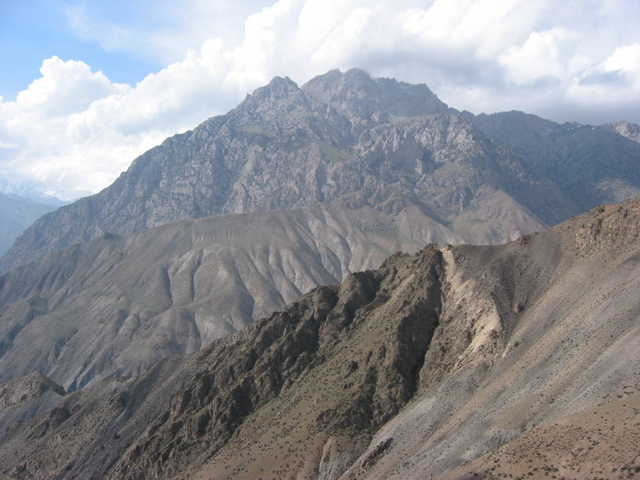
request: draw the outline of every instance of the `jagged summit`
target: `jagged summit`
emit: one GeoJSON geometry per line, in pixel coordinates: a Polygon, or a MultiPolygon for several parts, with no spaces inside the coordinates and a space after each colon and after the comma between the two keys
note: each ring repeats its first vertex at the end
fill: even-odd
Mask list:
{"type": "Polygon", "coordinates": [[[300,90],[297,84],[288,77],[278,77],[276,76],[265,86],[258,88],[243,101],[237,109],[243,112],[262,112],[267,111],[277,103],[283,101],[288,102],[292,101],[292,95],[294,99],[299,96],[300,90]]]}
{"type": "Polygon", "coordinates": [[[352,118],[357,118],[370,126],[370,122],[386,123],[402,118],[414,117],[423,115],[447,113],[452,111],[447,105],[442,102],[424,84],[414,85],[386,78],[372,78],[365,71],[358,69],[351,69],[344,73],[337,70],[332,70],[326,74],[315,77],[302,86],[303,90],[316,96],[346,113],[352,118]]]}

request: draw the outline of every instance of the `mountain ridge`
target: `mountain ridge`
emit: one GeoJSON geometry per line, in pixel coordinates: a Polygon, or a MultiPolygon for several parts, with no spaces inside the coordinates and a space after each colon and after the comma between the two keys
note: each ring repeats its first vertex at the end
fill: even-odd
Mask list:
{"type": "MultiPolygon", "coordinates": [[[[420,478],[433,474],[445,478],[468,478],[476,473],[487,478],[501,466],[481,464],[473,471],[458,470],[473,460],[531,432],[549,422],[571,422],[571,415],[590,411],[626,395],[631,402],[640,389],[640,361],[637,288],[640,283],[640,199],[599,207],[543,232],[528,235],[508,244],[488,246],[428,246],[415,255],[396,253],[378,270],[353,273],[339,286],[320,286],[285,308],[189,356],[169,356],[139,377],[98,383],[63,398],[52,411],[28,421],[0,446],[2,470],[8,475],[121,478],[227,478],[290,477],[327,479],[420,478]]],[[[563,450],[569,457],[561,463],[566,472],[585,479],[573,466],[577,460],[594,461],[606,472],[634,465],[638,453],[628,449],[606,457],[604,444],[596,453],[563,450]]],[[[562,466],[554,460],[537,454],[532,442],[517,457],[543,471],[562,466]]],[[[624,428],[637,435],[637,423],[624,428]]],[[[555,447],[547,444],[545,455],[555,447]]]]}

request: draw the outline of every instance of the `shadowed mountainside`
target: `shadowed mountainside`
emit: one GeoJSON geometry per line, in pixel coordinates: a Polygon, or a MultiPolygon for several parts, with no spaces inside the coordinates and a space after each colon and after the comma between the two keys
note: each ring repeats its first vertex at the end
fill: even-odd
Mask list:
{"type": "Polygon", "coordinates": [[[396,253],[378,270],[352,274],[342,285],[318,287],[284,309],[213,344],[193,356],[170,356],[136,379],[98,383],[62,399],[54,409],[21,425],[0,447],[0,461],[4,473],[22,478],[229,478],[400,479],[450,475],[458,479],[501,472],[507,454],[534,472],[556,473],[562,468],[577,478],[592,478],[588,472],[570,469],[581,463],[602,472],[631,471],[639,461],[637,449],[627,447],[639,432],[637,412],[619,403],[623,398],[635,406],[640,384],[640,298],[640,200],[599,208],[542,233],[525,236],[512,243],[495,246],[429,246],[414,256],[396,253]],[[612,432],[625,444],[601,444],[594,449],[565,446],[574,428],[601,432],[603,425],[629,433],[612,432]],[[585,416],[604,416],[608,410],[627,423],[585,422],[585,416]],[[554,434],[560,424],[566,435],[554,434]],[[547,441],[542,449],[535,437],[547,441]],[[479,457],[493,451],[494,457],[479,457]]]}
{"type": "Polygon", "coordinates": [[[487,115],[469,116],[472,122],[497,144],[510,149],[538,172],[551,179],[562,188],[564,194],[584,211],[598,204],[617,203],[640,195],[640,170],[637,163],[638,145],[636,137],[638,126],[624,122],[613,125],[593,126],[574,123],[559,124],[520,112],[513,111],[487,115]]]}

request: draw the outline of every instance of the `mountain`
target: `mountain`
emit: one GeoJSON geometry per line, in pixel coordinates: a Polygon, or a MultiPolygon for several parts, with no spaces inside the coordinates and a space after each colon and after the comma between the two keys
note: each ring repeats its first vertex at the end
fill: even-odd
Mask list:
{"type": "Polygon", "coordinates": [[[318,287],[287,307],[191,355],[171,355],[136,378],[96,383],[61,398],[54,407],[11,430],[0,445],[1,472],[19,478],[211,478],[303,478],[322,479],[491,478],[515,475],[585,478],[633,475],[638,464],[640,388],[640,332],[636,326],[640,307],[640,199],[617,205],[601,206],[544,232],[524,236],[512,243],[490,246],[428,246],[414,255],[396,253],[377,270],[353,273],[340,285],[318,287]]]}
{"type": "Polygon", "coordinates": [[[1,273],[71,245],[100,237],[105,233],[123,236],[177,220],[307,206],[341,199],[345,205],[359,207],[367,204],[388,214],[413,204],[470,243],[500,243],[531,231],[526,224],[550,226],[609,200],[621,201],[637,194],[639,187],[640,145],[609,129],[581,126],[579,134],[567,133],[559,140],[536,147],[530,140],[542,127],[563,130],[562,126],[540,119],[524,124],[514,137],[528,141],[522,148],[503,139],[494,139],[484,120],[460,113],[441,102],[425,85],[413,85],[389,79],[373,79],[360,70],[330,71],[299,87],[289,79],[276,77],[227,114],[211,118],[193,130],[170,138],[141,156],[109,188],[45,216],[28,229],[0,261],[1,273]],[[501,229],[499,217],[508,210],[515,223],[501,229]],[[601,153],[608,159],[606,167],[597,163],[601,153]]]}
{"type": "Polygon", "coordinates": [[[638,142],[634,141],[632,124],[619,123],[617,128],[612,128],[608,125],[594,126],[571,123],[559,124],[520,112],[513,111],[488,115],[471,116],[471,121],[495,143],[509,149],[561,188],[564,194],[584,211],[598,204],[617,203],[640,195],[640,170],[638,166],[638,142]]]}
{"type": "MultiPolygon", "coordinates": [[[[364,128],[387,120],[398,108],[390,97],[386,103],[379,99],[373,104],[369,96],[361,101],[371,103],[370,112],[351,108],[359,115],[353,123],[347,116],[348,112],[341,112],[302,90],[290,79],[277,77],[267,86],[259,89],[229,114],[209,119],[194,130],[171,138],[135,160],[129,170],[120,176],[113,185],[96,195],[82,199],[54,214],[44,218],[24,234],[5,258],[0,269],[7,270],[69,245],[99,237],[106,232],[125,235],[179,219],[199,218],[223,214],[296,207],[334,199],[344,194],[362,189],[371,179],[362,163],[351,161],[358,137],[364,128]]],[[[435,104],[434,111],[447,111],[446,107],[425,87],[389,81],[396,94],[423,102],[422,114],[434,113],[425,109],[435,104]]],[[[343,75],[354,80],[343,88],[347,93],[364,94],[358,90],[364,82],[374,95],[381,89],[375,85],[386,81],[374,80],[358,70],[343,75]]]]}
{"type": "Polygon", "coordinates": [[[0,193],[0,223],[2,227],[0,230],[0,256],[8,251],[16,238],[39,217],[58,208],[52,205],[40,203],[14,194],[8,194],[0,193]]]}
{"type": "Polygon", "coordinates": [[[338,284],[353,272],[375,268],[395,250],[414,253],[428,243],[496,244],[545,228],[609,198],[623,198],[639,189],[640,146],[607,127],[564,126],[517,112],[477,117],[448,108],[424,85],[411,85],[389,79],[373,79],[360,70],[331,71],[299,87],[288,78],[275,78],[226,115],[210,119],[191,132],[173,137],[141,156],[111,187],[41,218],[21,236],[2,261],[15,267],[0,278],[0,382],[39,371],[71,392],[100,380],[140,374],[150,365],[171,354],[194,352],[291,302],[320,284],[338,284]],[[598,163],[599,140],[616,159],[598,163]]]}

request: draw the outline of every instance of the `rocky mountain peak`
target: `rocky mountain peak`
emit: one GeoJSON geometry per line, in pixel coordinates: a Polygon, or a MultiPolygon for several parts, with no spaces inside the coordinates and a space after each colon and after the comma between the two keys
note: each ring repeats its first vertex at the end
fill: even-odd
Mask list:
{"type": "Polygon", "coordinates": [[[248,95],[244,102],[238,107],[238,110],[245,111],[267,111],[276,104],[284,101],[289,103],[294,99],[298,99],[301,93],[297,84],[287,77],[280,77],[276,76],[265,86],[258,88],[250,95],[248,95]]]}
{"type": "Polygon", "coordinates": [[[604,126],[612,129],[616,131],[621,135],[633,141],[640,143],[640,125],[622,120],[614,123],[607,124],[604,126]]]}
{"type": "Polygon", "coordinates": [[[414,85],[386,78],[373,78],[367,73],[359,69],[351,69],[344,73],[334,69],[326,74],[313,78],[302,87],[304,91],[321,99],[343,112],[351,119],[359,119],[365,126],[374,123],[387,123],[397,119],[437,113],[446,113],[452,110],[442,102],[423,84],[414,85]]]}

